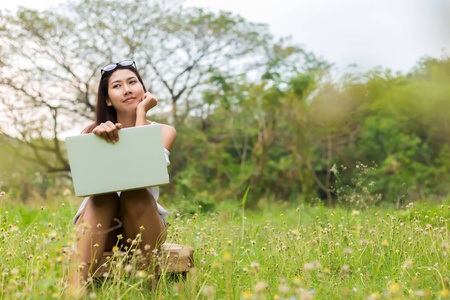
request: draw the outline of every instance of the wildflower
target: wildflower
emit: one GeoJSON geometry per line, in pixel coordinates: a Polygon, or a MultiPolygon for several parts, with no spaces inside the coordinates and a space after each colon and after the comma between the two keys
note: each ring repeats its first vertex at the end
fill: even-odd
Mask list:
{"type": "Polygon", "coordinates": [[[127,273],[132,271],[133,267],[132,266],[128,264],[129,265],[126,265],[124,269],[127,273]]]}
{"type": "Polygon", "coordinates": [[[233,241],[232,243],[232,240],[229,240],[228,243],[228,245],[232,245],[233,241]]]}
{"type": "Polygon", "coordinates": [[[140,278],[140,279],[145,277],[146,275],[146,274],[145,270],[141,270],[136,273],[136,278],[140,278]]]}
{"type": "Polygon", "coordinates": [[[301,284],[302,280],[300,277],[296,276],[294,279],[294,284],[299,285],[301,284]]]}
{"type": "Polygon", "coordinates": [[[383,240],[382,242],[382,246],[387,247],[389,244],[387,240],[383,240]]]}
{"type": "Polygon", "coordinates": [[[280,292],[280,294],[285,294],[289,293],[290,289],[289,285],[285,284],[280,284],[278,288],[280,292]]]}
{"type": "Polygon", "coordinates": [[[256,243],[256,241],[254,240],[252,240],[252,244],[255,245],[256,243]]]}
{"type": "Polygon", "coordinates": [[[219,261],[214,261],[213,265],[211,266],[215,269],[219,269],[221,266],[221,265],[219,261]]]}
{"type": "Polygon", "coordinates": [[[147,252],[151,247],[150,245],[146,244],[144,247],[144,248],[147,252]]]}
{"type": "Polygon", "coordinates": [[[312,264],[314,270],[316,270],[320,268],[320,262],[316,260],[316,262],[315,260],[312,264]]]}
{"type": "Polygon", "coordinates": [[[207,274],[206,272],[204,275],[205,278],[208,278],[209,276],[208,272],[207,274]]]}
{"type": "Polygon", "coordinates": [[[141,227],[140,225],[140,230],[144,230],[145,229],[143,225],[141,227]]]}
{"type": "Polygon", "coordinates": [[[224,262],[228,262],[231,261],[232,257],[230,253],[226,252],[225,252],[223,256],[223,258],[224,262]]]}
{"type": "Polygon", "coordinates": [[[412,259],[409,259],[405,261],[403,265],[404,270],[405,269],[407,269],[411,268],[414,262],[412,259]]]}
{"type": "Polygon", "coordinates": [[[267,288],[267,284],[264,282],[259,282],[255,285],[254,290],[256,294],[258,294],[263,293],[267,288]]]}
{"type": "Polygon", "coordinates": [[[342,271],[346,273],[350,272],[350,267],[346,264],[345,263],[342,267],[342,271]]]}
{"type": "Polygon", "coordinates": [[[312,263],[305,263],[304,266],[303,265],[305,271],[309,271],[313,269],[313,267],[312,263]]]}
{"type": "Polygon", "coordinates": [[[352,210],[352,213],[350,213],[354,216],[355,216],[359,215],[359,211],[357,210],[352,210]]]}
{"type": "Polygon", "coordinates": [[[244,272],[248,272],[248,267],[244,267],[243,270],[244,272]]]}
{"type": "Polygon", "coordinates": [[[11,269],[11,275],[17,275],[19,272],[20,271],[16,268],[15,267],[12,271],[11,269]]]}
{"type": "Polygon", "coordinates": [[[48,227],[51,227],[52,225],[52,223],[50,221],[48,224],[48,227]]]}
{"type": "Polygon", "coordinates": [[[98,248],[99,246],[99,244],[97,242],[95,245],[94,243],[94,248],[98,248]]]}
{"type": "Polygon", "coordinates": [[[264,247],[262,247],[261,250],[264,251],[267,249],[264,247]]]}
{"type": "Polygon", "coordinates": [[[250,266],[252,266],[250,267],[256,271],[258,271],[259,265],[260,267],[259,263],[255,262],[252,262],[250,266]]]}
{"type": "Polygon", "coordinates": [[[400,287],[398,283],[394,282],[393,282],[389,285],[388,289],[390,293],[394,294],[398,294],[400,291],[400,287]]]}
{"type": "Polygon", "coordinates": [[[335,174],[339,174],[339,173],[336,167],[336,164],[333,164],[332,169],[331,167],[330,172],[334,173],[335,174]]]}
{"type": "Polygon", "coordinates": [[[350,248],[345,248],[343,251],[345,255],[351,255],[352,253],[352,249],[350,248]]]}
{"type": "Polygon", "coordinates": [[[242,298],[246,300],[250,299],[252,298],[252,294],[249,290],[245,290],[243,293],[242,298]]]}
{"type": "Polygon", "coordinates": [[[46,208],[43,206],[41,206],[41,210],[44,210],[46,208]]]}
{"type": "Polygon", "coordinates": [[[89,298],[92,299],[97,299],[97,294],[95,292],[91,292],[89,295],[89,298]]]}
{"type": "Polygon", "coordinates": [[[212,298],[214,295],[214,287],[212,286],[206,285],[203,290],[203,294],[207,297],[212,298]]]}

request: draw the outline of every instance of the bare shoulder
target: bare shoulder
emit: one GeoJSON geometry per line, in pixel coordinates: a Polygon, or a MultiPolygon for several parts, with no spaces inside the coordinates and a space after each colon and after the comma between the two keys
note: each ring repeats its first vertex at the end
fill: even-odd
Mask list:
{"type": "Polygon", "coordinates": [[[163,143],[165,148],[170,151],[170,150],[174,143],[177,135],[177,133],[174,127],[173,126],[164,124],[158,123],[161,127],[163,139],[163,143]]]}
{"type": "Polygon", "coordinates": [[[174,127],[170,125],[162,124],[160,124],[163,132],[167,132],[168,134],[172,134],[176,135],[176,131],[174,127]]]}

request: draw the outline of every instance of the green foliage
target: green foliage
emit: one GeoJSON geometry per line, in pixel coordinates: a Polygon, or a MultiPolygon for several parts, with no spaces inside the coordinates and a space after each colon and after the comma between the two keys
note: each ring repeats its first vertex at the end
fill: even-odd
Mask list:
{"type": "MultiPolygon", "coordinates": [[[[280,73],[265,72],[260,82],[249,82],[242,78],[232,79],[217,73],[210,78],[219,88],[204,92],[204,98],[211,109],[207,117],[193,118],[202,137],[202,150],[188,151],[190,159],[187,165],[190,171],[186,173],[195,176],[205,176],[199,181],[202,190],[206,189],[213,193],[217,202],[225,201],[231,197],[238,202],[244,193],[243,187],[251,185],[248,204],[254,205],[262,199],[282,199],[296,201],[300,198],[307,202],[317,197],[326,198],[331,206],[338,199],[329,192],[337,180],[330,171],[333,164],[346,167],[349,171],[339,175],[342,186],[349,185],[358,172],[355,167],[359,161],[364,165],[375,166],[367,176],[371,184],[371,193],[378,195],[375,202],[381,200],[399,204],[403,201],[425,198],[431,196],[444,196],[449,192],[448,153],[450,111],[447,107],[450,84],[446,77],[447,60],[433,62],[431,71],[426,67],[405,76],[387,71],[375,70],[361,76],[343,80],[341,84],[321,83],[320,61],[314,72],[309,69],[290,77],[281,78],[280,73]]],[[[183,138],[182,145],[189,148],[190,141],[183,138]]],[[[198,185],[192,183],[191,188],[198,189],[198,185]]],[[[267,70],[274,70],[272,65],[267,70]]]]}
{"type": "Polygon", "coordinates": [[[29,149],[20,141],[10,139],[0,133],[0,157],[2,157],[0,165],[0,191],[7,192],[11,198],[26,202],[31,198],[36,199],[45,199],[48,197],[52,197],[58,194],[62,194],[69,181],[67,178],[57,176],[54,174],[49,174],[46,169],[38,165],[23,158],[29,149]]]}

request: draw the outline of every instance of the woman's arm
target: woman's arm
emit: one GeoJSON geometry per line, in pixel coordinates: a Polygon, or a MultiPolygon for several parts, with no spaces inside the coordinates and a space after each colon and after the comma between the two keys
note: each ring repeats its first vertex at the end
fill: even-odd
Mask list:
{"type": "MultiPolygon", "coordinates": [[[[137,107],[136,112],[136,121],[135,126],[140,126],[149,124],[146,118],[146,113],[152,108],[157,105],[157,100],[150,92],[146,92],[142,100],[137,107]]],[[[171,148],[175,141],[177,135],[176,130],[172,126],[163,124],[159,124],[162,130],[163,142],[164,148],[170,151],[171,148]]]]}
{"type": "Polygon", "coordinates": [[[143,97],[143,98],[136,108],[136,119],[135,126],[138,126],[147,125],[146,115],[148,111],[152,108],[157,105],[157,100],[151,93],[147,92],[146,92],[143,97]]]}
{"type": "Polygon", "coordinates": [[[164,148],[165,148],[170,151],[175,141],[177,133],[176,132],[175,128],[169,125],[163,124],[158,124],[160,125],[162,130],[163,142],[164,148]]]}

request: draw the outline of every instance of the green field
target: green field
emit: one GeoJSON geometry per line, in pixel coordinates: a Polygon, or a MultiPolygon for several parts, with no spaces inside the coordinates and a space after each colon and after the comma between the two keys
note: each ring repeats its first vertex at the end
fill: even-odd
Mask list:
{"type": "MultiPolygon", "coordinates": [[[[162,275],[157,282],[152,272],[130,270],[134,260],[128,261],[119,260],[111,265],[112,278],[96,281],[83,296],[101,299],[112,298],[123,299],[311,299],[404,299],[449,299],[450,263],[448,259],[450,243],[449,233],[450,203],[447,199],[444,203],[427,204],[415,203],[396,208],[392,206],[371,208],[359,211],[340,207],[333,209],[321,206],[301,206],[267,205],[256,211],[244,210],[236,205],[220,205],[216,212],[201,212],[191,215],[171,214],[168,241],[192,246],[195,250],[195,268],[185,280],[162,275]]],[[[0,255],[1,267],[0,290],[1,299],[24,298],[42,299],[72,297],[67,293],[66,280],[69,261],[62,249],[74,244],[74,230],[70,221],[76,210],[79,199],[68,195],[45,206],[35,205],[26,206],[10,203],[7,194],[1,198],[0,225],[0,255]]]]}

